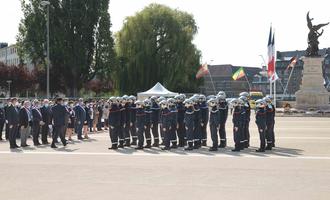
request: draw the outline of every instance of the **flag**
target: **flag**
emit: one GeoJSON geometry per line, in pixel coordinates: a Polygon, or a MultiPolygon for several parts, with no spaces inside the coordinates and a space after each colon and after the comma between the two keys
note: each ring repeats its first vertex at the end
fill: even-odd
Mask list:
{"type": "Polygon", "coordinates": [[[232,76],[233,80],[237,80],[245,76],[245,73],[243,68],[241,66],[232,76]]]}
{"type": "Polygon", "coordinates": [[[201,66],[200,67],[196,75],[196,79],[198,79],[209,73],[208,65],[206,63],[201,66]]]}
{"type": "Polygon", "coordinates": [[[272,77],[274,75],[275,69],[275,34],[272,33],[272,27],[270,27],[270,30],[268,44],[268,77],[272,77]]]}
{"type": "Polygon", "coordinates": [[[289,65],[287,66],[286,71],[290,68],[294,68],[297,62],[297,57],[295,56],[291,58],[290,61],[289,65]]]}
{"type": "Polygon", "coordinates": [[[279,79],[279,78],[276,72],[269,78],[269,79],[271,83],[272,83],[279,79]]]}

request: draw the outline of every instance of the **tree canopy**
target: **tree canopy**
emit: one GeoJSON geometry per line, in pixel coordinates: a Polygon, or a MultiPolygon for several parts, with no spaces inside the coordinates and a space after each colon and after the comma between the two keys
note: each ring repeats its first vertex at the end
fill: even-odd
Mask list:
{"type": "Polygon", "coordinates": [[[116,51],[118,55],[118,68],[116,71],[116,85],[121,91],[129,93],[134,93],[148,89],[156,83],[161,82],[171,90],[179,92],[195,92],[201,82],[194,78],[200,64],[201,53],[192,42],[197,32],[197,28],[196,23],[192,15],[163,5],[156,4],[152,4],[134,16],[127,17],[122,28],[116,35],[116,51]]]}
{"type": "MultiPolygon", "coordinates": [[[[114,43],[110,29],[111,27],[110,16],[108,12],[109,0],[49,0],[50,4],[49,8],[50,14],[50,50],[51,70],[50,77],[51,87],[51,92],[55,92],[60,91],[72,96],[77,96],[80,89],[90,80],[97,78],[110,81],[110,77],[111,73],[114,69],[116,57],[113,47],[114,43]]],[[[42,9],[40,5],[41,0],[22,0],[22,8],[24,16],[20,24],[17,39],[21,58],[29,57],[35,65],[44,67],[46,63],[45,59],[46,55],[46,9],[42,9]]],[[[43,82],[41,90],[46,88],[45,82],[43,82]]]]}

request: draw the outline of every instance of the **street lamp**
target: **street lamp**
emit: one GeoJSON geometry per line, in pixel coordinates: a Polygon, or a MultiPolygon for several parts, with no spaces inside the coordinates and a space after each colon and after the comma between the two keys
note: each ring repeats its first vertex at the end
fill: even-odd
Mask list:
{"type": "Polygon", "coordinates": [[[50,47],[49,42],[49,10],[50,2],[48,1],[41,1],[40,4],[41,6],[46,7],[47,7],[47,98],[50,98],[50,79],[49,81],[50,77],[49,73],[50,67],[50,59],[49,48],[50,50],[49,45],[50,47]]]}
{"type": "Polygon", "coordinates": [[[9,95],[10,98],[11,96],[11,86],[12,80],[7,80],[6,82],[8,83],[9,95]]]}

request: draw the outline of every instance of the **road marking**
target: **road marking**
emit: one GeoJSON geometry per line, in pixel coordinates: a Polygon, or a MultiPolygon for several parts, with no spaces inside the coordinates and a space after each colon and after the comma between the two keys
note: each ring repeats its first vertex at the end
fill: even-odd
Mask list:
{"type": "Polygon", "coordinates": [[[64,155],[69,156],[67,155],[82,156],[130,156],[153,157],[202,157],[215,158],[213,157],[222,158],[241,158],[276,159],[294,159],[317,160],[330,160],[330,156],[305,156],[283,155],[283,156],[268,154],[267,153],[258,155],[245,155],[246,152],[227,154],[223,154],[219,153],[215,154],[206,152],[197,152],[187,153],[184,151],[178,152],[146,153],[134,153],[128,154],[117,152],[111,152],[107,153],[103,152],[51,152],[26,151],[15,152],[7,151],[0,151],[0,154],[4,154],[21,155],[25,154],[30,155],[64,155]]]}

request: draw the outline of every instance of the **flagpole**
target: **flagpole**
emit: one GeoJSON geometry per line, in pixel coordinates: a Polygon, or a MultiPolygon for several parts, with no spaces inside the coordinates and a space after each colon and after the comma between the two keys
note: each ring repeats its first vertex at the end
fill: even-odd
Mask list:
{"type": "MultiPolygon", "coordinates": [[[[215,95],[217,93],[215,87],[211,74],[209,69],[208,72],[213,88],[214,92],[215,95]]],[[[211,65],[211,64],[213,61],[212,59],[209,65],[211,65]]]]}
{"type": "Polygon", "coordinates": [[[247,77],[245,73],[244,74],[244,75],[248,84],[249,88],[249,92],[251,92],[251,86],[247,77]]]}
{"type": "Polygon", "coordinates": [[[284,89],[283,96],[282,97],[282,101],[284,99],[284,95],[286,94],[289,83],[295,67],[294,65],[293,67],[288,78],[288,80],[286,84],[286,87],[284,89]]]}
{"type": "MultiPolygon", "coordinates": [[[[274,42],[275,38],[274,39],[275,35],[275,28],[274,31],[273,38],[273,42],[274,58],[274,75],[278,74],[276,72],[276,68],[277,52],[275,50],[275,40],[274,42]]],[[[274,106],[276,109],[276,84],[277,78],[275,77],[273,78],[276,78],[274,82],[274,106]]]]}

